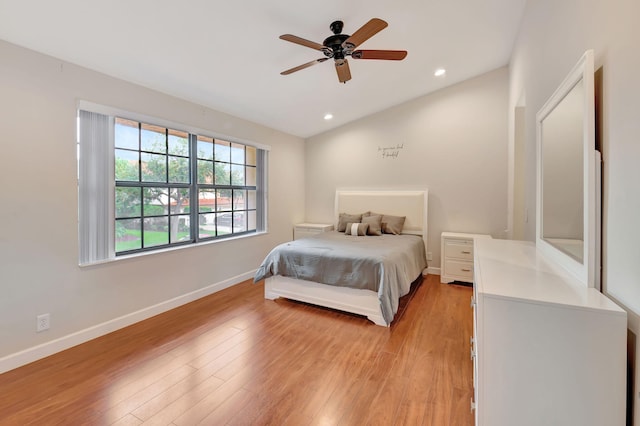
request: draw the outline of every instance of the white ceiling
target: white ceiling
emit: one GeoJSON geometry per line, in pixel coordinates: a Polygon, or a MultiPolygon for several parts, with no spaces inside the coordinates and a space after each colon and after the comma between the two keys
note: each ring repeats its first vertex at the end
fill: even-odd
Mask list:
{"type": "Polygon", "coordinates": [[[0,38],[49,55],[301,137],[308,137],[507,64],[526,0],[327,0],[321,1],[281,0],[240,0],[223,2],[218,0],[119,0],[99,1],[77,0],[0,0],[0,38]],[[408,57],[404,61],[349,60],[352,79],[344,85],[339,83],[331,60],[286,76],[279,72],[324,56],[320,52],[278,39],[279,35],[288,33],[320,43],[331,34],[329,26],[333,20],[344,20],[344,33],[351,34],[374,16],[387,21],[389,26],[361,45],[362,49],[408,50],[408,57]],[[436,78],[432,73],[439,67],[447,68],[446,77],[436,78]],[[329,111],[335,118],[327,122],[322,117],[329,111]]]}

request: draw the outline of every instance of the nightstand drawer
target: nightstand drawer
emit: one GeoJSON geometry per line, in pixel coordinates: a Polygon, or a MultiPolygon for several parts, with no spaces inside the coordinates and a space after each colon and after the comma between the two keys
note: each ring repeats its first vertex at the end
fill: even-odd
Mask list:
{"type": "Polygon", "coordinates": [[[473,261],[473,241],[463,240],[453,240],[445,239],[444,244],[444,248],[445,252],[444,254],[445,258],[452,258],[473,261]]]}
{"type": "Polygon", "coordinates": [[[445,264],[446,271],[448,276],[464,279],[469,282],[473,281],[473,261],[462,261],[446,259],[445,264]]]}

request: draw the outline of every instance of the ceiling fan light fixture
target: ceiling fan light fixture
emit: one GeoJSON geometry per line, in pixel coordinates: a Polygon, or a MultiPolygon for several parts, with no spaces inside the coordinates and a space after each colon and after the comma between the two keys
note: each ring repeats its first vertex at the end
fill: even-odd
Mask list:
{"type": "Polygon", "coordinates": [[[439,77],[444,76],[446,74],[446,70],[443,68],[439,68],[435,70],[434,75],[434,76],[439,77]]]}

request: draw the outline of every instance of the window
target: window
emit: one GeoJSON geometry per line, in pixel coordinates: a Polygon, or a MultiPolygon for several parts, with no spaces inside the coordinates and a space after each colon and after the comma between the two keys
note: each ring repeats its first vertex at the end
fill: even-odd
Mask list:
{"type": "Polygon", "coordinates": [[[251,145],[208,135],[201,131],[180,129],[179,125],[156,124],[149,120],[125,118],[125,114],[106,115],[81,110],[79,116],[79,136],[80,264],[106,260],[116,256],[254,233],[265,229],[265,209],[264,172],[266,160],[266,150],[251,145]]]}

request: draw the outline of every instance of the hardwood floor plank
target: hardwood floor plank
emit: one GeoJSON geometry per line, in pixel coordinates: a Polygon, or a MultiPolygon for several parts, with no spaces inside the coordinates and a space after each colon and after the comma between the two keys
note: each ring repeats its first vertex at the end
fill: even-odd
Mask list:
{"type": "Polygon", "coordinates": [[[256,397],[252,393],[244,389],[240,389],[219,406],[201,421],[197,424],[206,425],[225,425],[247,406],[256,397]]]}
{"type": "Polygon", "coordinates": [[[149,371],[142,375],[135,375],[135,378],[128,377],[113,381],[111,386],[105,391],[98,406],[106,405],[107,404],[112,407],[122,404],[129,400],[137,394],[153,388],[159,382],[176,380],[175,377],[179,379],[189,374],[194,369],[177,361],[171,363],[163,364],[157,368],[149,371]]]}
{"type": "Polygon", "coordinates": [[[436,387],[433,380],[437,366],[433,361],[433,355],[423,355],[417,359],[412,373],[408,380],[403,400],[396,417],[395,424],[411,424],[422,425],[428,405],[428,397],[430,394],[430,389],[436,387]]]}
{"type": "Polygon", "coordinates": [[[260,395],[252,394],[253,396],[249,404],[245,405],[240,414],[233,417],[227,422],[226,426],[245,426],[264,425],[268,424],[264,420],[265,414],[273,404],[270,394],[260,395]]]}
{"type": "MultiPolygon", "coordinates": [[[[424,421],[424,426],[430,426],[449,425],[454,426],[449,423],[449,418],[448,407],[444,406],[445,404],[438,402],[433,403],[427,403],[424,421]]],[[[467,425],[471,425],[474,423],[467,423],[467,425]]]]}
{"type": "Polygon", "coordinates": [[[387,374],[392,368],[398,355],[386,352],[381,352],[372,367],[369,375],[361,387],[353,396],[351,403],[339,420],[338,424],[343,425],[353,425],[355,426],[363,424],[364,420],[368,418],[372,402],[386,382],[388,378],[387,374]]]}
{"type": "MultiPolygon", "coordinates": [[[[176,399],[156,412],[150,417],[144,420],[144,425],[166,425],[171,423],[193,407],[217,389],[226,383],[220,379],[212,376],[200,382],[192,388],[188,389],[186,392],[176,399]]],[[[139,408],[133,413],[138,417],[143,418],[139,408]]]]}
{"type": "MultiPolygon", "coordinates": [[[[330,335],[317,334],[317,339],[294,353],[284,361],[288,368],[288,373],[282,376],[272,375],[265,380],[254,380],[247,385],[255,394],[271,394],[271,405],[263,413],[261,420],[271,424],[286,424],[291,415],[295,415],[303,407],[309,403],[309,399],[319,390],[324,375],[332,363],[327,354],[340,349],[330,344],[330,335]]],[[[290,424],[308,424],[310,416],[305,414],[304,419],[299,419],[300,423],[292,422],[290,424]]]]}
{"type": "Polygon", "coordinates": [[[188,365],[177,369],[171,372],[157,381],[144,388],[115,404],[109,409],[102,414],[103,418],[109,423],[115,421],[124,417],[144,404],[191,375],[196,370],[188,365]]]}
{"type": "Polygon", "coordinates": [[[233,395],[240,391],[246,379],[247,378],[239,376],[225,382],[220,386],[211,391],[196,403],[190,406],[179,416],[171,421],[176,425],[181,426],[198,424],[226,401],[233,395]]]}
{"type": "Polygon", "coordinates": [[[403,400],[409,380],[407,376],[403,375],[401,370],[398,366],[400,358],[397,357],[386,380],[379,390],[377,394],[373,399],[369,410],[366,424],[373,425],[389,425],[393,424],[403,400]]]}
{"type": "Polygon", "coordinates": [[[471,408],[471,401],[473,397],[473,392],[472,388],[465,389],[453,388],[452,403],[450,408],[449,419],[451,426],[460,426],[469,425],[469,418],[472,413],[471,408]]]}
{"type": "Polygon", "coordinates": [[[361,425],[366,424],[447,426],[473,424],[469,405],[472,394],[472,368],[469,356],[469,339],[472,329],[469,301],[472,291],[469,287],[440,284],[438,276],[429,276],[412,287],[411,293],[402,300],[396,319],[389,328],[376,326],[363,317],[283,299],[264,300],[263,285],[246,282],[23,367],[0,375],[0,425],[49,424],[97,425],[174,425],[195,424],[218,425],[361,425]]]}
{"type": "Polygon", "coordinates": [[[123,417],[117,421],[113,423],[109,423],[113,426],[138,426],[142,424],[142,421],[136,417],[130,414],[127,414],[127,415],[123,417]]]}
{"type": "Polygon", "coordinates": [[[412,399],[404,399],[400,406],[392,425],[403,426],[422,426],[427,408],[427,403],[423,401],[419,401],[412,399]]]}
{"type": "Polygon", "coordinates": [[[287,422],[294,424],[306,424],[313,423],[327,424],[326,414],[339,411],[343,408],[335,407],[353,395],[353,386],[361,387],[363,381],[368,373],[371,366],[375,361],[378,353],[364,338],[359,343],[360,347],[356,346],[347,351],[341,351],[340,356],[336,356],[333,360],[328,360],[329,367],[322,373],[320,378],[314,385],[304,384],[305,392],[300,394],[304,398],[302,404],[287,418],[287,422]]]}
{"type": "Polygon", "coordinates": [[[217,386],[222,385],[223,381],[200,371],[195,371],[179,382],[161,392],[131,412],[136,416],[144,421],[149,419],[185,395],[201,386],[205,386],[209,389],[213,389],[217,386]]]}
{"type": "Polygon", "coordinates": [[[195,353],[188,352],[191,359],[188,363],[191,367],[198,369],[211,362],[222,355],[251,338],[251,333],[246,330],[238,330],[238,332],[225,340],[218,343],[208,343],[209,349],[199,355],[194,357],[195,353]]]}
{"type": "Polygon", "coordinates": [[[225,342],[229,339],[235,337],[242,332],[242,330],[225,324],[214,328],[208,331],[186,341],[182,344],[169,351],[168,354],[176,358],[190,357],[192,360],[210,351],[218,345],[225,342]]]}
{"type": "Polygon", "coordinates": [[[376,365],[376,360],[380,354],[376,352],[371,354],[369,358],[361,357],[361,367],[355,366],[346,370],[337,371],[332,377],[336,382],[334,387],[324,402],[319,405],[311,423],[315,425],[336,425],[340,419],[339,414],[348,411],[356,397],[363,387],[372,367],[376,365]]]}

